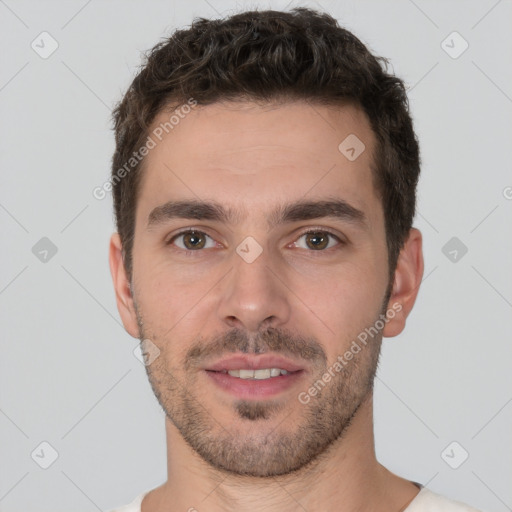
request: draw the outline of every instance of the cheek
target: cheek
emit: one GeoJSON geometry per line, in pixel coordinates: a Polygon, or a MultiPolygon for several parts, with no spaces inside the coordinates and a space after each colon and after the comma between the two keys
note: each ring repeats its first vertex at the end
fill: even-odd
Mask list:
{"type": "MultiPolygon", "coordinates": [[[[374,322],[381,310],[387,283],[385,265],[371,254],[368,258],[361,256],[357,260],[347,261],[327,267],[311,267],[308,272],[294,272],[294,281],[290,286],[294,291],[297,297],[301,299],[310,311],[309,316],[317,317],[316,324],[320,326],[324,325],[327,336],[332,337],[336,340],[344,339],[357,334],[363,329],[374,322]]],[[[300,310],[305,310],[303,305],[300,310]]]]}
{"type": "Polygon", "coordinates": [[[220,265],[187,264],[182,265],[171,262],[164,257],[157,258],[148,253],[141,255],[140,260],[146,263],[135,268],[137,299],[138,307],[147,327],[156,335],[172,339],[184,326],[201,319],[204,315],[205,294],[212,289],[222,276],[220,265]]]}

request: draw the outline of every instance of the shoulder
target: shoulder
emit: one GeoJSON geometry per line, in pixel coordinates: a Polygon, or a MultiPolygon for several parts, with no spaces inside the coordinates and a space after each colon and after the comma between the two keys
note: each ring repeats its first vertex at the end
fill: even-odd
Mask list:
{"type": "Polygon", "coordinates": [[[145,492],[135,498],[130,504],[111,510],[110,512],[141,512],[141,507],[142,501],[144,497],[147,493],[145,492]]]}
{"type": "Polygon", "coordinates": [[[404,512],[481,512],[476,509],[462,502],[452,500],[429,490],[425,487],[423,487],[415,498],[411,502],[404,512]]]}

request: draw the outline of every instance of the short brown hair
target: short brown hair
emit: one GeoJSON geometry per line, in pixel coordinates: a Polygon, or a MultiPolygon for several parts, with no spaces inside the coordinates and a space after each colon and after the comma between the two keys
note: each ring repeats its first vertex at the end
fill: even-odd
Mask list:
{"type": "Polygon", "coordinates": [[[192,97],[200,106],[220,101],[239,100],[270,102],[281,100],[303,100],[328,105],[352,103],[361,107],[368,117],[377,142],[374,156],[374,186],[381,199],[384,211],[390,276],[394,273],[398,256],[412,226],[415,211],[416,188],[420,170],[419,146],[414,132],[404,85],[400,79],[387,72],[387,60],[371,54],[362,42],[349,31],[340,27],[332,16],[306,8],[296,8],[289,12],[268,10],[243,12],[224,19],[212,20],[197,17],[189,28],[177,31],[150,50],[142,67],[113,113],[116,147],[112,162],[112,184],[116,222],[122,243],[125,268],[132,279],[132,254],[137,196],[144,160],[137,163],[119,179],[119,172],[147,139],[152,121],[162,109],[187,103],[192,97]]]}

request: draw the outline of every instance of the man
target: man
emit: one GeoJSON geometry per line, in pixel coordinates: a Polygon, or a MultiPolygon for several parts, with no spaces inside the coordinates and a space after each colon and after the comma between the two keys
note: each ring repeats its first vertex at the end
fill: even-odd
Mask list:
{"type": "Polygon", "coordinates": [[[383,60],[372,56],[363,44],[328,15],[302,8],[287,12],[245,12],[220,21],[199,20],[156,46],[114,113],[116,140],[112,179],[117,228],[110,245],[110,261],[119,312],[128,334],[140,338],[150,383],[166,415],[169,478],[161,486],[137,497],[124,511],[380,511],[469,511],[474,509],[442,497],[387,470],[375,460],[371,395],[383,336],[391,337],[401,333],[416,298],[423,273],[422,234],[412,226],[419,169],[419,152],[402,81],[386,72],[383,60]]]}

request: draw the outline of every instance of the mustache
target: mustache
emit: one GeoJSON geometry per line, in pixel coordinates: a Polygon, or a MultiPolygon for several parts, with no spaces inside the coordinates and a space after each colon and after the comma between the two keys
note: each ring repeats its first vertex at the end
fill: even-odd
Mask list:
{"type": "Polygon", "coordinates": [[[252,334],[240,328],[234,328],[227,332],[215,336],[209,341],[201,339],[190,347],[185,356],[185,368],[188,369],[199,366],[204,360],[233,353],[242,353],[256,355],[270,352],[286,356],[290,356],[307,361],[327,364],[327,357],[322,347],[315,338],[298,335],[286,329],[269,328],[252,334]]]}

